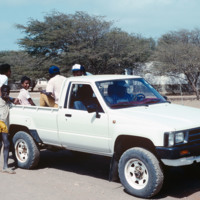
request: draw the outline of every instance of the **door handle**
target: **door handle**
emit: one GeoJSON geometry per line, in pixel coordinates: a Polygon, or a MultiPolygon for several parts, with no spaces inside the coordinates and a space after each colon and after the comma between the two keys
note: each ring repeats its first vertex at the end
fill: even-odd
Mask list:
{"type": "Polygon", "coordinates": [[[66,117],[72,117],[72,115],[70,114],[65,114],[66,117]]]}

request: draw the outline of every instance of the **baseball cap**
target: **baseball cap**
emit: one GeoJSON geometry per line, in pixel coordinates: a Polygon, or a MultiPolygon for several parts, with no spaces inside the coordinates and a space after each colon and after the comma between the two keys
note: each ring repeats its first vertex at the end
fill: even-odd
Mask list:
{"type": "Polygon", "coordinates": [[[53,67],[52,65],[49,69],[49,74],[55,74],[60,72],[60,71],[58,67],[53,65],[53,67]]]}
{"type": "Polygon", "coordinates": [[[130,87],[129,86],[126,82],[127,81],[122,80],[121,82],[120,80],[116,82],[118,86],[126,87],[130,87]]]}
{"type": "Polygon", "coordinates": [[[76,64],[72,66],[72,72],[75,71],[84,71],[84,67],[79,64],[76,64]]]}

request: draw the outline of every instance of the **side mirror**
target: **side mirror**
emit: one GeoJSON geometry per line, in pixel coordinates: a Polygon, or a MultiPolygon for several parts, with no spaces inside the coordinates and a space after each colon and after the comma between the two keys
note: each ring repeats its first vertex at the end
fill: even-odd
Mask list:
{"type": "Polygon", "coordinates": [[[96,118],[100,118],[100,115],[98,111],[97,105],[93,104],[92,105],[88,105],[87,108],[88,113],[91,113],[96,112],[96,118]]]}
{"type": "Polygon", "coordinates": [[[163,96],[166,101],[171,104],[171,102],[169,101],[167,96],[163,96]]]}
{"type": "Polygon", "coordinates": [[[165,100],[168,100],[168,97],[167,96],[163,96],[165,100]]]}

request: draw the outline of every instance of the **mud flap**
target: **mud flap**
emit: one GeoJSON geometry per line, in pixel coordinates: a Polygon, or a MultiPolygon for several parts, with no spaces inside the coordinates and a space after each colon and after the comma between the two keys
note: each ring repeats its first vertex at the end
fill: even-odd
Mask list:
{"type": "Polygon", "coordinates": [[[110,183],[112,181],[119,181],[118,168],[118,162],[116,158],[115,159],[115,155],[114,153],[110,163],[110,167],[109,178],[110,183]]]}

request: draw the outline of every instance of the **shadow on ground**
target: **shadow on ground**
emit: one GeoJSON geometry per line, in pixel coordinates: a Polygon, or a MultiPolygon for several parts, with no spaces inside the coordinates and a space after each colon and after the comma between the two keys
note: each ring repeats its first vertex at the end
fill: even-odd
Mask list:
{"type": "Polygon", "coordinates": [[[165,179],[163,187],[159,194],[153,199],[160,199],[168,197],[179,198],[177,199],[189,197],[193,194],[200,191],[200,165],[190,165],[192,166],[182,167],[175,167],[168,169],[165,175],[165,179]]]}
{"type": "Polygon", "coordinates": [[[109,175],[110,161],[111,158],[89,154],[82,153],[64,150],[56,152],[45,150],[46,151],[41,151],[41,156],[38,168],[54,168],[62,170],[79,174],[86,175],[94,177],[103,179],[108,180],[109,175]]]}
{"type": "MultiPolygon", "coordinates": [[[[38,167],[39,169],[46,168],[53,168],[65,171],[89,176],[106,180],[108,180],[109,175],[110,161],[111,158],[106,157],[69,151],[63,150],[58,152],[54,152],[47,150],[43,150],[45,151],[41,151],[41,156],[40,161],[38,167]]],[[[199,192],[200,186],[200,165],[192,165],[194,166],[182,167],[176,167],[168,169],[165,175],[165,179],[163,187],[159,194],[152,199],[163,199],[167,198],[168,199],[171,197],[179,199],[188,197],[189,199],[194,193],[199,192]]]]}

